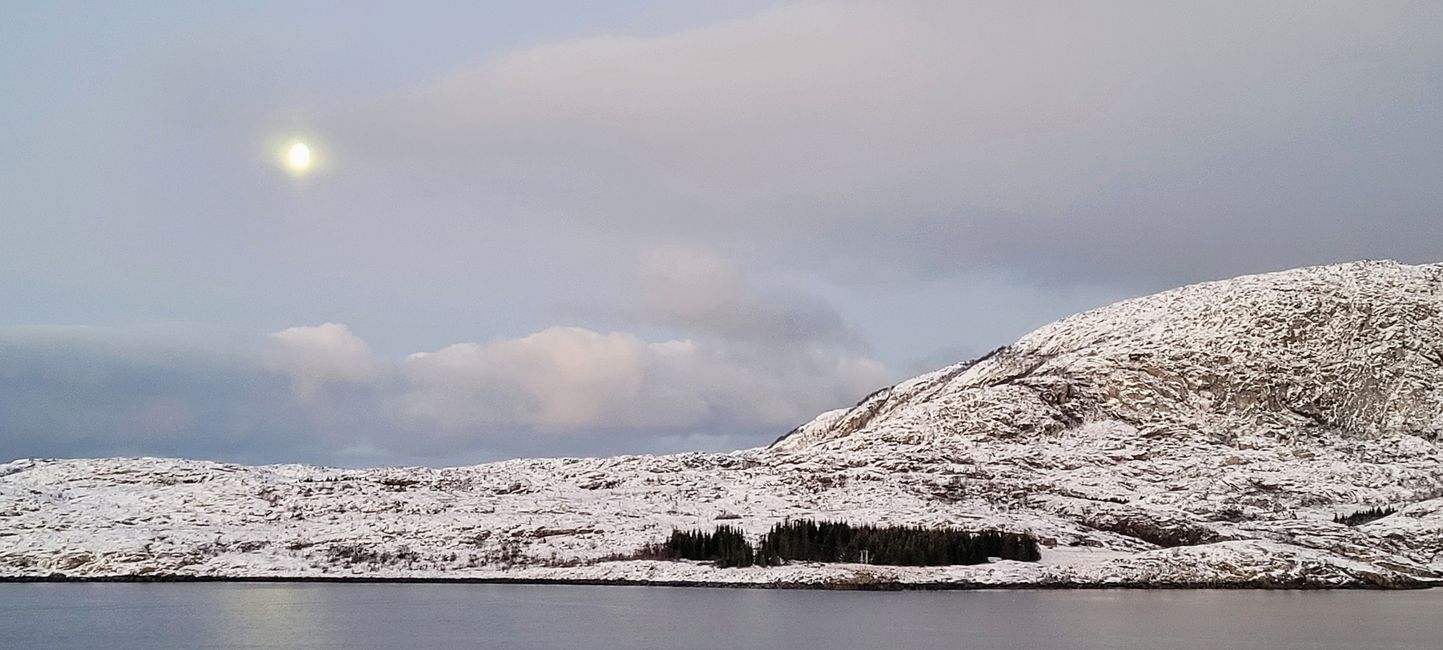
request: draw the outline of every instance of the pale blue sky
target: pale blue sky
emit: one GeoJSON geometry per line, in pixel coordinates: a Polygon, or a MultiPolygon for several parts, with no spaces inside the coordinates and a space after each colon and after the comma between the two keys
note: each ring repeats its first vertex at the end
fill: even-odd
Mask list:
{"type": "Polygon", "coordinates": [[[986,351],[1065,314],[1187,282],[1353,258],[1440,259],[1443,200],[1443,11],[1434,3],[517,2],[513,3],[34,3],[7,5],[0,40],[0,457],[147,454],[264,461],[449,464],[512,456],[732,448],[764,443],[821,410],[845,405],[882,384],[986,351]],[[305,137],[324,165],[297,179],[276,164],[280,148],[305,137]]]}

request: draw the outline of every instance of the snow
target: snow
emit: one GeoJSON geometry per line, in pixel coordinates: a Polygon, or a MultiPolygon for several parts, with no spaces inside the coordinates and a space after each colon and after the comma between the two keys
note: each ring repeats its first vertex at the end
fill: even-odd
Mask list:
{"type": "Polygon", "coordinates": [[[341,469],[296,465],[252,466],[174,459],[21,460],[0,465],[0,577],[178,575],[248,577],[368,576],[592,580],[712,584],[853,585],[871,583],[1072,586],[1401,586],[1432,583],[1443,573],[1443,476],[1436,442],[1443,416],[1443,266],[1367,262],[1303,269],[1197,285],[1104,307],[1048,325],[980,361],[951,366],[878,392],[853,408],[827,412],[768,448],[717,454],[516,460],[470,467],[341,469]],[[732,524],[756,536],[788,517],[1023,531],[1058,540],[1040,562],[928,568],[810,564],[721,570],[701,563],[614,560],[677,529],[732,524]],[[1392,505],[1399,513],[1356,527],[1333,523],[1332,517],[1376,505],[1392,505]]]}

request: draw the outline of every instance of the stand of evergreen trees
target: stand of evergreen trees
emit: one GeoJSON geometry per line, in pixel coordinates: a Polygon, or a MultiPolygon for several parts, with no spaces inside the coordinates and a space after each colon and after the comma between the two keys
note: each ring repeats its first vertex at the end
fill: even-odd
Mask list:
{"type": "Polygon", "coordinates": [[[720,567],[730,567],[751,566],[755,560],[755,551],[740,530],[729,526],[723,525],[717,527],[713,533],[705,533],[699,530],[689,531],[674,531],[666,544],[666,548],[674,558],[697,560],[712,560],[720,567]]]}
{"type": "Polygon", "coordinates": [[[1396,509],[1389,507],[1378,506],[1370,509],[1361,510],[1348,515],[1335,515],[1333,519],[1334,523],[1340,523],[1349,526],[1355,526],[1374,521],[1395,513],[1396,509]]]}
{"type": "Polygon", "coordinates": [[[854,526],[844,523],[797,520],[775,525],[753,548],[740,530],[730,526],[719,526],[711,533],[699,531],[674,531],[662,548],[652,550],[655,556],[716,562],[721,567],[782,564],[788,561],[865,562],[876,564],[922,566],[986,563],[990,557],[1023,561],[1036,561],[1041,558],[1037,540],[1030,535],[997,531],[972,532],[951,528],[926,528],[918,526],[854,526]]]}
{"type": "Polygon", "coordinates": [[[996,531],[971,532],[952,528],[928,528],[917,526],[854,526],[839,522],[816,522],[809,520],[797,520],[776,525],[761,541],[757,552],[759,564],[775,564],[789,560],[832,562],[861,562],[865,550],[868,563],[915,566],[977,564],[988,562],[989,557],[1025,561],[1038,561],[1040,553],[1036,539],[1029,535],[996,531]]]}

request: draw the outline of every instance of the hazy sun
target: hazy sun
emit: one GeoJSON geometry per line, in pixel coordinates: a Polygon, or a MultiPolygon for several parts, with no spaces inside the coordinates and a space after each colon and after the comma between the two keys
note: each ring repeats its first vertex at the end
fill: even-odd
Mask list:
{"type": "Polygon", "coordinates": [[[286,165],[292,172],[297,174],[304,173],[309,169],[312,163],[312,157],[310,147],[303,142],[295,142],[288,149],[286,155],[286,165]]]}

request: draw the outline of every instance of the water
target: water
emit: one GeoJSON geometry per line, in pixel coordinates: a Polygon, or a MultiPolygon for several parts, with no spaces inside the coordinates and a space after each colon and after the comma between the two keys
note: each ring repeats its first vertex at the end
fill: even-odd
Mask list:
{"type": "Polygon", "coordinates": [[[891,647],[1048,648],[1443,648],[1443,590],[1399,592],[1099,591],[888,592],[883,593],[636,587],[398,584],[0,584],[0,649],[125,648],[168,649],[215,648],[630,648],[891,647]]]}

